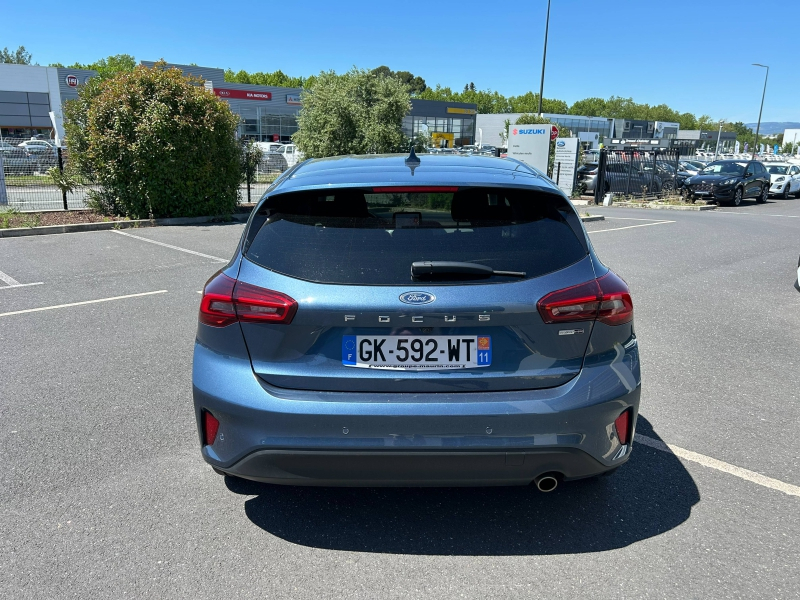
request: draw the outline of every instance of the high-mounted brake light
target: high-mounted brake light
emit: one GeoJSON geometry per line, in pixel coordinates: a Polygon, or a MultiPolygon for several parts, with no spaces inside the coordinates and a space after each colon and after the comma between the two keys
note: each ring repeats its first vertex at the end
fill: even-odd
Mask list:
{"type": "Polygon", "coordinates": [[[630,322],[633,318],[633,306],[628,287],[623,280],[610,270],[606,275],[598,279],[553,292],[540,299],[536,306],[545,323],[554,323],[597,320],[610,325],[618,325],[630,322]]]}
{"type": "Polygon", "coordinates": [[[373,193],[439,193],[458,192],[458,186],[410,186],[396,187],[387,186],[383,187],[373,187],[373,193]]]}
{"type": "Polygon", "coordinates": [[[284,324],[290,324],[298,308],[297,302],[287,295],[232,279],[219,271],[206,283],[200,305],[199,318],[201,323],[215,327],[224,327],[236,322],[266,322],[284,324]]]}
{"type": "Polygon", "coordinates": [[[216,439],[220,423],[210,412],[204,410],[202,414],[203,436],[203,441],[205,445],[213,445],[216,439]]]}

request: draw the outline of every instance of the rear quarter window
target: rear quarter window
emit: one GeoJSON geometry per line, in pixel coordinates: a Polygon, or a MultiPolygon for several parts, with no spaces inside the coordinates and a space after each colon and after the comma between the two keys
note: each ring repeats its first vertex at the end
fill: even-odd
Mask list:
{"type": "MultiPolygon", "coordinates": [[[[473,262],[500,270],[525,272],[528,279],[564,268],[586,256],[588,247],[580,220],[568,201],[558,194],[526,189],[490,188],[449,188],[421,192],[366,188],[338,188],[280,194],[265,199],[252,219],[246,236],[245,257],[260,266],[291,277],[321,283],[371,285],[407,285],[412,282],[411,263],[424,260],[473,262]]],[[[449,280],[445,283],[484,283],[488,281],[449,280]]],[[[492,277],[491,283],[510,281],[508,277],[492,277]]]]}

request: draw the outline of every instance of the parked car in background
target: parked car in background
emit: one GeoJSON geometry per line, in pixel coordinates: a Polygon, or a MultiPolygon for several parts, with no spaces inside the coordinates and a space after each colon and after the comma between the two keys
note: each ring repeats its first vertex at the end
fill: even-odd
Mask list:
{"type": "Polygon", "coordinates": [[[765,165],[770,176],[770,194],[782,197],[783,199],[787,199],[790,194],[794,194],[796,198],[800,198],[800,166],[788,163],[776,163],[765,165]]]}
{"type": "Polygon", "coordinates": [[[762,203],[767,201],[770,185],[770,178],[763,164],[758,161],[748,161],[726,160],[711,163],[697,175],[686,180],[685,185],[687,197],[693,201],[698,198],[719,203],[731,203],[738,207],[744,198],[755,198],[757,202],[762,203]]]}
{"type": "MultiPolygon", "coordinates": [[[[662,178],[658,174],[654,176],[649,172],[627,162],[607,163],[603,193],[628,194],[640,195],[645,187],[649,193],[659,193],[662,189],[662,178]]],[[[598,165],[584,165],[585,169],[578,169],[578,182],[584,193],[593,194],[597,185],[598,173],[598,165]]]]}
{"type": "Polygon", "coordinates": [[[697,161],[679,161],[679,167],[690,176],[698,174],[706,165],[697,161]]]}
{"type": "Polygon", "coordinates": [[[32,175],[41,170],[39,157],[35,155],[28,153],[25,149],[16,147],[2,149],[3,161],[3,170],[8,175],[32,175]]]}
{"type": "Polygon", "coordinates": [[[273,153],[281,155],[285,159],[287,167],[291,168],[302,159],[302,154],[297,148],[295,144],[285,144],[273,150],[273,153]]]}
{"type": "Polygon", "coordinates": [[[254,144],[262,150],[262,153],[266,153],[273,152],[284,145],[283,143],[279,142],[255,142],[254,144]]]}
{"type": "Polygon", "coordinates": [[[631,456],[641,388],[638,346],[631,295],[625,282],[599,260],[569,199],[548,179],[520,162],[480,156],[424,155],[416,175],[401,155],[338,156],[305,162],[270,188],[254,209],[231,261],[205,284],[201,300],[194,353],[192,387],[200,453],[218,474],[278,484],[355,486],[398,485],[535,485],[541,491],[553,491],[560,482],[611,473],[631,456]]]}

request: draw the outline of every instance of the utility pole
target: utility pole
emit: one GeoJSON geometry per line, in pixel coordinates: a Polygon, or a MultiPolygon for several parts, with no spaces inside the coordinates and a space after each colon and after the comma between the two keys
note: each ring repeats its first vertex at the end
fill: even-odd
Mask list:
{"type": "Polygon", "coordinates": [[[752,66],[756,66],[761,67],[766,69],[765,81],[762,96],[761,106],[760,109],[756,133],[754,146],[753,150],[752,159],[755,159],[756,150],[757,150],[760,127],[760,123],[762,115],[765,95],[768,78],[769,70],[769,66],[764,65],[756,63],[753,63],[752,66]]]}
{"type": "Polygon", "coordinates": [[[543,101],[543,91],[546,60],[546,54],[548,37],[550,8],[551,0],[548,0],[547,16],[546,21],[546,27],[544,41],[543,59],[540,84],[540,89],[538,105],[538,113],[540,117],[543,113],[543,109],[542,105],[543,101]]]}

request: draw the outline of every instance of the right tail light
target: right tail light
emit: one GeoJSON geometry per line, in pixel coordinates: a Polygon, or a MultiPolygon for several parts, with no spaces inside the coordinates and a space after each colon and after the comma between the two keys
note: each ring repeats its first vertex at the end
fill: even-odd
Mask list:
{"type": "Polygon", "coordinates": [[[553,292],[543,297],[537,304],[537,308],[545,323],[553,323],[597,320],[610,325],[618,325],[630,322],[633,318],[633,306],[629,289],[623,280],[610,270],[603,277],[574,286],[553,292]]]}

